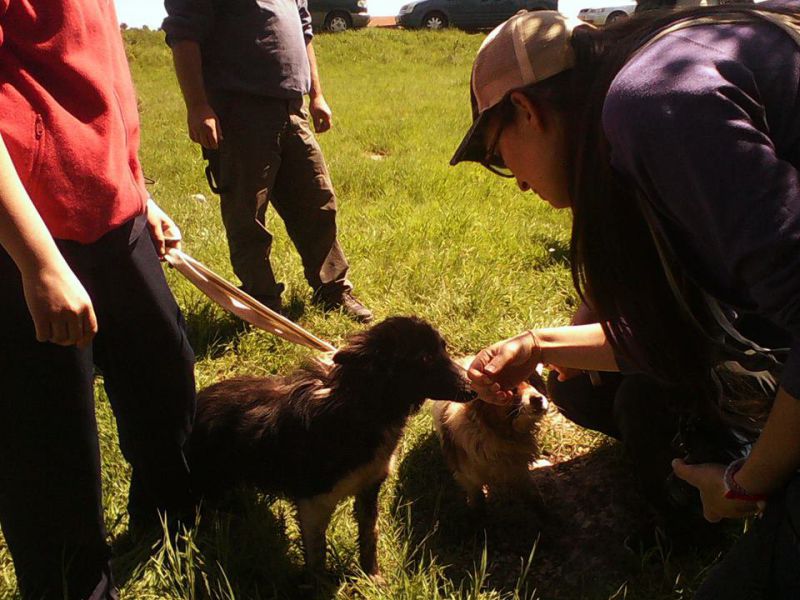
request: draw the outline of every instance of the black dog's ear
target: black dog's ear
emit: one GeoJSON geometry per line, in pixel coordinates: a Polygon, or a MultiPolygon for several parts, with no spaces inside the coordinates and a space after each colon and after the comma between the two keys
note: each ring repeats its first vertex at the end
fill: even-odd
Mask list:
{"type": "Polygon", "coordinates": [[[332,359],[335,364],[344,365],[351,364],[358,361],[360,357],[360,353],[356,349],[352,348],[345,348],[338,351],[333,355],[332,359]]]}
{"type": "Polygon", "coordinates": [[[384,356],[376,352],[370,352],[368,348],[353,346],[355,347],[346,347],[340,350],[333,355],[332,359],[334,363],[343,366],[367,368],[371,369],[378,368],[385,368],[392,362],[384,356]]]}
{"type": "Polygon", "coordinates": [[[333,363],[341,365],[352,365],[359,362],[363,362],[368,352],[367,335],[367,331],[363,331],[352,335],[348,340],[348,343],[332,356],[333,363]]]}

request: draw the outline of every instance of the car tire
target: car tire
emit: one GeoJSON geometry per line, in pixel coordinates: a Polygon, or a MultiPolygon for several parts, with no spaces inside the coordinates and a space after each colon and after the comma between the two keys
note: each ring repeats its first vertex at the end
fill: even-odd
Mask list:
{"type": "Polygon", "coordinates": [[[422,20],[422,27],[431,30],[437,30],[447,28],[449,24],[446,15],[436,10],[425,15],[422,20]]]}
{"type": "Polygon", "coordinates": [[[617,11],[612,13],[607,17],[606,22],[607,25],[610,25],[626,19],[629,17],[625,12],[621,11],[617,11]]]}
{"type": "Polygon", "coordinates": [[[333,11],[327,15],[324,24],[324,29],[329,32],[334,33],[340,33],[352,28],[352,19],[349,13],[341,11],[333,11]]]}

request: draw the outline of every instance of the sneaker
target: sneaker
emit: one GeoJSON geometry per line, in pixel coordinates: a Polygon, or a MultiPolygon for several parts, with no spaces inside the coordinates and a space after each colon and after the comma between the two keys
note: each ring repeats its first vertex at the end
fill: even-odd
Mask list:
{"type": "Polygon", "coordinates": [[[373,313],[348,291],[346,291],[336,298],[325,298],[320,295],[314,294],[314,302],[319,304],[326,311],[336,310],[340,309],[348,316],[358,322],[363,323],[370,323],[373,319],[373,313]]]}

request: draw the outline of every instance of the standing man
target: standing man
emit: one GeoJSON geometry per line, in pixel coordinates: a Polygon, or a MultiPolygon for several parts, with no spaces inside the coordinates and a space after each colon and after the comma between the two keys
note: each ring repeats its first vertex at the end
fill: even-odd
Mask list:
{"type": "Polygon", "coordinates": [[[306,0],[165,0],[168,15],[163,24],[173,54],[177,77],[187,106],[189,135],[218,166],[215,175],[220,189],[222,218],[227,234],[232,265],[246,292],[271,308],[280,310],[283,285],[276,282],[269,258],[273,238],[264,225],[267,205],[270,201],[286,225],[287,231],[302,259],[306,279],[314,290],[313,300],[327,310],[340,308],[357,321],[370,322],[373,314],[354,297],[347,276],[349,266],[336,235],[336,199],[321,150],[312,134],[303,105],[303,95],[309,94],[309,110],[318,134],[331,128],[331,111],[322,94],[312,42],[311,20],[306,0]]]}

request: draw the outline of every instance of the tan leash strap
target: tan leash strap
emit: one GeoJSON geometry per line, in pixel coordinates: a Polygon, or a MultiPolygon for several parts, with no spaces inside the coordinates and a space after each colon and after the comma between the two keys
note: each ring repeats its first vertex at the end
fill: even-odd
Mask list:
{"type": "Polygon", "coordinates": [[[297,324],[265,306],[252,297],[212,271],[204,265],[182,251],[172,248],[166,253],[165,260],[208,297],[228,311],[254,326],[290,342],[325,352],[333,352],[337,350],[332,344],[315,336],[297,324]]]}

